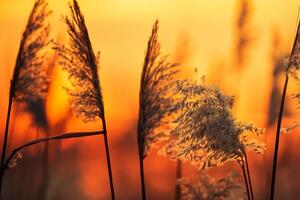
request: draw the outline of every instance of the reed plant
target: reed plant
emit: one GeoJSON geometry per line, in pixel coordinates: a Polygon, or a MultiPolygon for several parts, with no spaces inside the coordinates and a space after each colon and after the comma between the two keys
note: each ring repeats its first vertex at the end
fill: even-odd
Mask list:
{"type": "Polygon", "coordinates": [[[63,69],[68,72],[70,81],[73,87],[74,88],[65,88],[66,91],[70,98],[70,104],[76,117],[80,118],[85,122],[93,122],[101,118],[103,129],[103,135],[105,147],[111,194],[111,198],[115,199],[112,171],[109,148],[104,107],[101,88],[100,85],[99,73],[100,65],[99,61],[100,59],[100,51],[96,56],[93,50],[88,31],[86,26],[84,17],[76,0],[74,0],[69,5],[71,16],[65,16],[63,19],[68,29],[68,35],[71,43],[67,46],[58,43],[53,47],[57,51],[60,58],[60,63],[63,69]]]}
{"type": "Polygon", "coordinates": [[[14,70],[12,78],[10,82],[10,86],[7,116],[1,158],[0,187],[1,189],[5,170],[5,164],[7,149],[7,143],[9,135],[9,127],[11,110],[13,102],[27,102],[33,100],[40,99],[45,97],[49,81],[46,72],[47,68],[43,64],[46,55],[45,51],[51,40],[49,40],[50,25],[46,21],[51,12],[47,9],[48,3],[44,0],[37,0],[34,5],[29,17],[25,30],[23,33],[19,47],[14,70]]]}
{"type": "Polygon", "coordinates": [[[189,80],[179,80],[174,82],[174,91],[173,95],[177,97],[176,101],[180,106],[175,119],[172,123],[174,124],[171,129],[169,138],[162,148],[159,153],[174,160],[181,160],[184,162],[188,162],[203,170],[215,166],[219,166],[229,161],[237,161],[240,165],[243,171],[249,200],[253,198],[250,174],[246,152],[250,150],[260,154],[264,152],[265,144],[257,138],[265,131],[256,127],[251,123],[246,123],[239,121],[233,117],[231,111],[233,104],[233,97],[224,95],[217,86],[205,84],[203,78],[202,82],[189,80]]]}
{"type": "Polygon", "coordinates": [[[173,113],[179,106],[173,100],[172,94],[170,93],[171,89],[170,84],[174,79],[174,75],[179,71],[178,64],[168,62],[166,56],[160,56],[160,44],[158,41],[158,33],[159,23],[157,20],[153,26],[151,34],[148,43],[141,77],[139,99],[139,114],[137,131],[138,135],[138,144],[139,156],[140,172],[142,192],[142,199],[146,200],[146,192],[144,170],[144,160],[147,156],[152,148],[159,142],[167,137],[168,137],[166,130],[163,130],[164,126],[168,126],[170,121],[169,120],[173,113]]]}
{"type": "Polygon", "coordinates": [[[203,171],[199,171],[197,177],[192,179],[190,178],[184,178],[178,179],[177,183],[180,187],[182,192],[181,199],[184,200],[221,200],[231,198],[242,198],[242,196],[235,194],[241,189],[241,185],[238,182],[238,175],[234,173],[228,175],[218,179],[215,179],[203,171]]]}
{"type": "MultiPolygon", "coordinates": [[[[248,200],[254,200],[255,196],[253,191],[247,153],[251,151],[261,155],[265,149],[265,144],[259,139],[265,131],[253,124],[238,120],[233,114],[234,97],[226,95],[218,86],[206,83],[204,77],[193,80],[175,78],[181,69],[179,64],[170,62],[167,56],[161,55],[161,46],[158,39],[159,21],[155,20],[148,42],[141,75],[139,97],[139,109],[137,129],[137,139],[142,199],[147,200],[145,180],[145,160],[153,149],[158,148],[158,154],[177,161],[176,175],[175,200],[221,199],[228,198],[235,189],[241,188],[236,176],[231,175],[218,179],[214,179],[208,175],[206,170],[213,167],[218,167],[233,161],[240,165],[244,180],[248,200]],[[185,161],[199,169],[199,177],[194,181],[182,177],[182,166],[185,161]]],[[[115,200],[115,195],[105,112],[100,77],[100,52],[94,52],[84,17],[76,0],[72,0],[69,4],[70,14],[62,18],[67,27],[68,44],[55,42],[52,49],[56,51],[57,57],[53,58],[53,62],[57,62],[68,75],[71,86],[64,88],[69,98],[70,106],[75,116],[85,123],[101,121],[101,130],[88,132],[72,132],[36,138],[15,148],[8,154],[7,145],[10,134],[9,127],[13,103],[25,103],[27,111],[33,115],[36,125],[48,131],[47,117],[44,106],[50,82],[48,74],[49,67],[46,63],[49,47],[52,42],[50,38],[50,26],[47,20],[51,13],[45,0],[36,0],[22,36],[10,85],[7,114],[0,166],[0,199],[3,195],[2,190],[3,179],[7,170],[15,168],[23,157],[21,151],[32,146],[53,141],[98,135],[103,135],[109,180],[111,200],[115,200]]],[[[290,76],[299,80],[298,74],[300,67],[300,22],[298,21],[297,32],[291,52],[285,67],[285,79],[279,107],[272,171],[272,180],[270,188],[270,199],[274,200],[275,194],[277,164],[281,133],[295,128],[299,124],[283,129],[281,124],[285,107],[286,95],[290,76]]],[[[237,38],[235,50],[237,72],[241,70],[245,64],[248,49],[253,41],[253,36],[249,30],[249,20],[251,12],[251,5],[249,0],[242,0],[236,26],[237,38]]],[[[278,82],[281,69],[279,65],[273,71],[274,84],[272,90],[272,96],[278,97],[278,82]]],[[[274,118],[268,120],[269,127],[274,123],[274,118]]],[[[300,93],[293,96],[300,102],[300,93]]],[[[277,101],[271,102],[271,106],[278,105],[277,101]]],[[[269,115],[274,114],[274,110],[270,109],[269,115]]]]}
{"type": "MultiPolygon", "coordinates": [[[[279,111],[277,125],[275,143],[273,161],[272,170],[270,192],[270,199],[273,200],[275,196],[276,176],[277,168],[278,154],[280,141],[280,137],[282,130],[282,129],[281,125],[284,112],[286,96],[289,80],[290,76],[297,73],[299,71],[300,67],[300,61],[299,57],[300,53],[300,23],[298,19],[298,26],[297,24],[296,34],[292,49],[285,68],[285,79],[281,97],[281,99],[279,111]]],[[[299,99],[300,97],[299,93],[297,94],[293,96],[297,99],[299,99]]]]}
{"type": "Polygon", "coordinates": [[[19,47],[15,66],[12,79],[10,83],[10,87],[7,116],[2,150],[0,170],[0,198],[3,198],[2,189],[3,179],[6,171],[16,166],[19,159],[23,157],[20,151],[26,148],[43,142],[47,142],[53,140],[61,140],[73,138],[104,134],[104,131],[85,132],[87,133],[77,132],[67,133],[39,138],[25,143],[12,150],[11,154],[7,158],[7,143],[9,135],[9,126],[11,110],[13,102],[24,103],[28,106],[32,105],[32,102],[43,101],[47,94],[50,80],[48,76],[48,65],[43,61],[47,60],[47,55],[48,48],[52,40],[49,40],[50,26],[47,20],[51,12],[48,8],[48,3],[44,0],[36,0],[36,1],[30,14],[25,30],[23,33],[19,47]]]}

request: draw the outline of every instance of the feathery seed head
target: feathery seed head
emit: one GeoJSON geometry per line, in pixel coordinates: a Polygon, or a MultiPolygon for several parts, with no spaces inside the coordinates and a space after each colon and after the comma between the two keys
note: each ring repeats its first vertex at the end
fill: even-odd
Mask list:
{"type": "Polygon", "coordinates": [[[176,108],[171,92],[171,84],[173,76],[179,71],[175,68],[179,65],[168,62],[166,57],[160,57],[160,45],[158,41],[158,21],[156,21],[153,27],[148,43],[147,51],[145,57],[140,86],[139,104],[140,104],[139,108],[138,133],[138,137],[139,151],[141,156],[145,157],[152,146],[166,136],[165,132],[158,131],[161,128],[168,125],[168,121],[167,118],[171,116],[172,113],[176,108]]]}
{"type": "Polygon", "coordinates": [[[83,15],[76,0],[74,0],[72,4],[70,4],[71,17],[65,16],[64,20],[68,28],[68,34],[70,39],[70,43],[68,47],[61,44],[55,44],[54,48],[58,51],[60,58],[60,63],[65,71],[67,71],[69,75],[69,79],[73,87],[72,89],[68,88],[65,88],[70,98],[70,103],[76,117],[82,118],[84,122],[94,121],[98,118],[104,119],[104,110],[101,90],[98,73],[99,69],[99,61],[100,53],[96,57],[93,51],[88,32],[83,15]]]}
{"type": "Polygon", "coordinates": [[[17,101],[26,102],[32,100],[42,99],[46,96],[48,89],[49,83],[49,79],[47,75],[47,65],[44,65],[44,61],[46,56],[46,48],[49,44],[52,41],[48,39],[50,30],[50,25],[45,21],[52,12],[47,9],[48,5],[45,0],[37,0],[35,3],[28,20],[26,28],[22,36],[21,42],[19,46],[19,50],[13,75],[13,78],[11,82],[11,95],[13,99],[17,101]]]}
{"type": "Polygon", "coordinates": [[[191,180],[187,178],[183,178],[179,179],[177,184],[179,184],[181,189],[182,196],[181,197],[182,200],[222,200],[228,198],[236,190],[241,188],[241,186],[237,181],[238,175],[233,173],[227,176],[223,177],[219,179],[215,179],[211,177],[207,174],[203,172],[200,171],[197,179],[195,180],[191,180]]]}
{"type": "Polygon", "coordinates": [[[253,124],[238,122],[232,115],[231,111],[233,104],[233,97],[224,95],[218,87],[205,85],[196,81],[184,80],[179,80],[175,82],[175,92],[180,96],[177,100],[181,107],[174,123],[175,128],[171,130],[169,139],[159,153],[168,156],[172,159],[179,159],[184,161],[188,161],[200,168],[205,168],[218,165],[231,160],[235,160],[243,156],[243,152],[247,150],[252,150],[261,153],[264,148],[264,144],[258,141],[253,135],[260,135],[264,130],[256,128],[253,124]],[[248,132],[253,133],[250,136],[248,132]]]}
{"type": "Polygon", "coordinates": [[[299,20],[296,34],[295,42],[294,40],[294,45],[290,56],[289,65],[289,69],[292,70],[299,70],[300,68],[300,22],[299,20]]]}

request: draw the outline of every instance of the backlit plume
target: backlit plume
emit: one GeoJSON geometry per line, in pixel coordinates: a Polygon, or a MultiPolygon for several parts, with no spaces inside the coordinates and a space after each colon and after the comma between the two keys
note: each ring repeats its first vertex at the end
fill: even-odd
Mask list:
{"type": "Polygon", "coordinates": [[[238,176],[234,174],[231,174],[227,176],[223,177],[219,179],[215,179],[211,177],[206,173],[202,172],[199,172],[197,179],[193,180],[187,178],[183,178],[178,180],[178,184],[180,185],[182,194],[181,195],[181,200],[221,200],[226,199],[239,189],[241,188],[241,187],[240,183],[239,185],[237,180],[238,176]]]}
{"type": "Polygon", "coordinates": [[[288,65],[288,69],[293,70],[299,70],[300,68],[300,22],[298,22],[298,24],[296,36],[294,43],[294,44],[290,57],[288,65]]]}
{"type": "Polygon", "coordinates": [[[23,33],[20,45],[13,74],[13,78],[11,82],[11,94],[13,98],[17,101],[26,102],[32,100],[42,99],[46,96],[49,84],[49,79],[47,75],[47,65],[45,65],[43,61],[45,60],[47,47],[51,41],[49,39],[50,25],[46,21],[47,17],[52,13],[47,8],[48,5],[45,0],[37,0],[35,3],[28,20],[26,28],[23,33]]]}
{"type": "Polygon", "coordinates": [[[168,124],[169,120],[168,119],[177,108],[176,108],[172,94],[170,93],[171,89],[171,82],[173,81],[174,75],[179,71],[175,68],[179,65],[167,62],[166,57],[160,57],[160,45],[158,41],[158,21],[156,21],[153,27],[152,32],[150,37],[144,62],[140,86],[140,92],[139,101],[140,105],[139,110],[138,133],[138,137],[139,151],[143,158],[145,157],[151,147],[166,136],[166,133],[160,129],[168,124]]]}
{"type": "Polygon", "coordinates": [[[264,144],[256,139],[259,135],[263,133],[262,129],[256,128],[253,124],[240,122],[233,117],[231,110],[233,105],[234,97],[223,95],[220,89],[216,86],[209,86],[202,82],[187,80],[180,80],[175,82],[175,91],[179,97],[177,100],[181,108],[174,122],[175,128],[171,130],[170,138],[163,148],[161,149],[160,154],[168,156],[172,159],[179,159],[183,161],[188,161],[200,168],[205,168],[220,165],[227,161],[236,160],[242,157],[245,151],[250,150],[254,151],[258,153],[262,153],[264,149],[264,144]]]}
{"type": "Polygon", "coordinates": [[[60,60],[60,64],[62,65],[63,69],[67,71],[69,75],[69,79],[73,87],[72,89],[66,87],[66,90],[70,98],[70,103],[76,117],[82,118],[84,122],[94,121],[98,118],[103,119],[104,113],[102,97],[98,73],[99,67],[99,52],[96,58],[93,51],[88,32],[83,15],[76,0],[74,0],[72,5],[70,3],[71,19],[67,16],[63,18],[68,27],[68,34],[70,39],[70,43],[68,47],[61,44],[56,44],[55,49],[59,52],[60,60]]]}

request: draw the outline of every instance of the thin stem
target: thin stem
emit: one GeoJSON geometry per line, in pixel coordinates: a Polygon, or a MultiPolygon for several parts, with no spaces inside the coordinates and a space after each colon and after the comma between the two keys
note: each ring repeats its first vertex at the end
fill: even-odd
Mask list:
{"type": "Polygon", "coordinates": [[[278,157],[278,153],[280,141],[280,135],[281,124],[283,116],[284,107],[286,94],[288,83],[289,78],[288,73],[286,73],[286,77],[284,87],[283,89],[281,101],[279,113],[277,125],[276,135],[275,144],[274,154],[272,172],[271,190],[270,199],[273,200],[274,198],[275,189],[276,177],[277,163],[278,157]]]}
{"type": "Polygon", "coordinates": [[[91,132],[72,132],[59,135],[58,135],[47,137],[36,139],[26,143],[13,150],[12,152],[6,161],[3,167],[4,170],[8,169],[8,166],[10,162],[19,151],[23,149],[40,143],[47,142],[52,140],[56,140],[71,139],[79,137],[84,137],[97,135],[104,134],[104,132],[102,131],[95,131],[91,132]]]}
{"type": "Polygon", "coordinates": [[[141,184],[142,194],[142,200],[146,200],[146,190],[145,185],[144,170],[144,166],[143,159],[144,161],[143,154],[142,156],[140,152],[139,154],[139,157],[140,171],[141,184]]]}
{"type": "Polygon", "coordinates": [[[1,178],[0,183],[0,199],[2,199],[2,186],[4,174],[4,170],[2,168],[0,171],[0,180],[1,178]]]}
{"type": "Polygon", "coordinates": [[[251,194],[252,200],[254,200],[254,195],[252,187],[251,177],[249,168],[247,156],[245,151],[244,153],[245,161],[244,165],[245,164],[247,172],[247,175],[249,183],[250,190],[251,194]]]}
{"type": "MultiPolygon", "coordinates": [[[[45,144],[43,148],[42,166],[42,176],[43,178],[42,183],[40,187],[40,194],[39,198],[42,199],[46,199],[47,197],[48,182],[49,178],[49,143],[47,142],[45,142],[45,144]]],[[[44,130],[46,131],[46,137],[50,135],[48,135],[48,130],[44,130]]],[[[39,131],[39,128],[38,129],[39,131]]]]}
{"type": "Polygon", "coordinates": [[[9,126],[10,118],[12,103],[12,96],[10,93],[8,107],[6,122],[5,133],[4,135],[3,146],[1,160],[1,167],[2,167],[5,161],[6,152],[7,150],[7,142],[8,138],[9,126]]]}
{"type": "Polygon", "coordinates": [[[252,200],[251,199],[249,188],[248,181],[246,173],[246,168],[245,170],[244,162],[242,161],[237,162],[239,163],[241,168],[243,172],[244,182],[245,180],[245,185],[247,190],[247,194],[248,200],[252,200]]]}
{"type": "Polygon", "coordinates": [[[289,58],[289,63],[286,70],[285,78],[285,82],[281,98],[280,110],[279,111],[277,126],[275,144],[274,155],[273,162],[272,173],[271,190],[270,199],[273,200],[274,198],[275,189],[276,177],[277,163],[278,157],[278,153],[280,138],[281,133],[280,135],[281,124],[283,116],[285,101],[287,89],[289,78],[289,71],[291,64],[292,66],[291,59],[294,54],[296,50],[297,43],[299,39],[300,31],[300,26],[299,15],[299,11],[298,14],[298,24],[297,26],[295,39],[293,45],[289,58]]]}
{"type": "Polygon", "coordinates": [[[53,140],[57,140],[70,139],[80,137],[92,136],[102,134],[105,132],[101,131],[95,131],[93,132],[73,132],[59,135],[35,139],[20,146],[12,151],[12,152],[0,170],[0,179],[1,177],[0,186],[0,200],[1,198],[1,191],[2,181],[4,176],[7,169],[9,169],[9,164],[11,160],[15,157],[16,153],[23,149],[40,143],[47,142],[53,140]]]}
{"type": "Polygon", "coordinates": [[[179,160],[177,160],[176,174],[176,178],[175,193],[175,200],[180,200],[181,198],[181,193],[180,186],[181,185],[177,184],[177,180],[181,178],[182,176],[182,162],[179,160]]]}
{"type": "Polygon", "coordinates": [[[1,158],[0,173],[0,198],[1,200],[2,190],[2,186],[4,174],[4,164],[6,155],[7,147],[8,136],[9,128],[10,117],[13,99],[12,92],[12,88],[10,88],[9,100],[8,104],[8,108],[6,122],[5,131],[4,135],[3,146],[1,158]]]}
{"type": "Polygon", "coordinates": [[[105,119],[104,116],[102,120],[103,124],[103,128],[104,136],[105,147],[107,163],[109,177],[110,185],[111,195],[111,199],[114,200],[115,198],[114,187],[113,182],[112,171],[110,158],[109,147],[107,135],[107,132],[105,119]]]}

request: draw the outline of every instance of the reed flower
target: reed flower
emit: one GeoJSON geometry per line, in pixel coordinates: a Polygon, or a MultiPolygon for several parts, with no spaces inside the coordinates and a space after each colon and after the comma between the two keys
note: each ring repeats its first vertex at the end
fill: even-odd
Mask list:
{"type": "Polygon", "coordinates": [[[68,34],[70,39],[70,43],[67,47],[61,44],[56,44],[54,48],[57,50],[60,58],[60,63],[65,71],[67,71],[69,75],[69,79],[73,87],[74,88],[65,88],[70,98],[70,103],[76,117],[82,118],[84,122],[94,121],[98,118],[104,119],[104,110],[102,96],[98,74],[100,53],[96,56],[93,51],[88,32],[83,15],[76,0],[74,0],[72,4],[69,5],[71,13],[71,17],[65,16],[64,20],[68,28],[68,34]]]}
{"type": "MultiPolygon", "coordinates": [[[[27,101],[25,105],[24,111],[32,115],[32,126],[36,125],[35,126],[47,132],[49,128],[48,119],[47,120],[46,109],[46,97],[43,96],[43,98],[38,98],[27,101]]],[[[49,78],[50,80],[50,77],[56,65],[57,58],[57,54],[54,54],[49,58],[47,63],[44,64],[47,65],[47,75],[49,78]]],[[[47,84],[48,84],[47,88],[47,90],[50,83],[50,81],[48,81],[47,84]]],[[[45,91],[48,92],[48,90],[45,91]]]]}
{"type": "Polygon", "coordinates": [[[239,3],[238,7],[238,12],[236,18],[236,24],[235,29],[236,33],[235,36],[236,40],[235,45],[235,50],[234,48],[236,59],[236,63],[237,67],[239,70],[243,68],[247,60],[248,53],[249,49],[253,44],[255,38],[253,32],[253,28],[251,24],[252,16],[252,1],[250,0],[241,0],[237,2],[239,3]]]}
{"type": "Polygon", "coordinates": [[[168,62],[166,56],[160,56],[160,45],[158,41],[158,21],[156,21],[153,27],[152,32],[150,37],[144,62],[140,86],[139,105],[138,135],[139,152],[142,157],[145,157],[150,149],[159,141],[166,137],[166,133],[162,129],[167,126],[168,126],[169,122],[168,118],[172,115],[173,111],[178,107],[174,101],[171,91],[171,87],[174,76],[178,71],[177,66],[179,65],[168,62]]]}
{"type": "Polygon", "coordinates": [[[26,102],[31,100],[42,99],[46,96],[49,84],[49,79],[47,75],[47,65],[44,65],[43,62],[46,56],[47,47],[51,41],[49,39],[50,25],[46,22],[47,18],[51,13],[47,8],[48,5],[45,0],[37,0],[35,3],[28,20],[26,28],[23,33],[22,38],[20,44],[12,79],[11,84],[10,94],[15,101],[26,102]]]}
{"type": "Polygon", "coordinates": [[[211,177],[206,173],[202,172],[199,172],[199,174],[196,180],[192,180],[187,178],[183,178],[178,180],[178,184],[180,185],[181,191],[181,199],[184,200],[222,200],[227,198],[231,196],[233,192],[235,192],[242,187],[241,186],[237,181],[238,176],[237,175],[233,173],[219,179],[215,179],[211,177]]]}
{"type": "Polygon", "coordinates": [[[203,82],[199,84],[197,81],[185,80],[179,80],[174,83],[174,90],[178,97],[177,99],[178,103],[181,107],[174,122],[174,128],[170,131],[170,135],[169,139],[160,151],[160,154],[168,156],[172,159],[178,159],[184,161],[188,161],[200,168],[206,168],[212,166],[216,166],[228,161],[240,159],[243,155],[245,151],[250,150],[254,151],[258,153],[262,153],[264,148],[264,144],[255,138],[264,132],[262,129],[256,128],[253,124],[240,122],[233,117],[231,111],[234,99],[233,97],[224,95],[218,87],[207,85],[203,82]]]}
{"type": "Polygon", "coordinates": [[[299,71],[300,67],[300,26],[298,22],[298,24],[296,36],[294,43],[293,49],[289,59],[288,70],[295,70],[299,71]]]}

